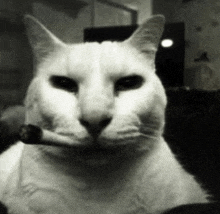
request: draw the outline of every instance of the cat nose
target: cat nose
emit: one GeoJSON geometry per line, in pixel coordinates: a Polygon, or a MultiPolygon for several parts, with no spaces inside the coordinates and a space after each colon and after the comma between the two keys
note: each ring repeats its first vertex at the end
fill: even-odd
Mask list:
{"type": "Polygon", "coordinates": [[[108,115],[94,116],[96,115],[92,115],[85,117],[85,116],[79,119],[80,123],[86,128],[90,135],[91,135],[95,138],[97,138],[103,130],[104,129],[108,126],[112,119],[112,116],[108,115]]]}

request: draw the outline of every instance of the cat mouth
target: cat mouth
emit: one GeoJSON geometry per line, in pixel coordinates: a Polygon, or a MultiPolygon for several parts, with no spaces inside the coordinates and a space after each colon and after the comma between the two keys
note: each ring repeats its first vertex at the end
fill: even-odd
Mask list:
{"type": "Polygon", "coordinates": [[[96,138],[88,137],[81,139],[76,139],[75,135],[71,133],[58,133],[43,129],[39,127],[30,124],[28,125],[23,125],[21,128],[19,133],[20,139],[23,143],[28,144],[53,146],[70,148],[79,149],[78,151],[82,151],[86,154],[96,154],[98,156],[105,154],[114,155],[116,150],[118,154],[122,147],[124,151],[127,149],[132,151],[132,147],[137,147],[137,141],[139,145],[143,140],[146,140],[146,136],[144,136],[139,133],[123,135],[124,136],[103,136],[96,138]]]}
{"type": "Polygon", "coordinates": [[[75,150],[75,154],[78,156],[88,159],[105,159],[106,157],[119,156],[121,154],[122,154],[123,149],[120,147],[109,148],[105,148],[100,146],[89,146],[91,147],[78,148],[75,150]]]}
{"type": "Polygon", "coordinates": [[[30,125],[22,125],[20,129],[19,136],[21,141],[26,144],[45,145],[56,146],[65,147],[69,147],[76,148],[74,147],[85,148],[93,148],[95,152],[102,150],[101,148],[113,148],[115,147],[124,146],[126,140],[127,142],[132,140],[131,137],[122,138],[100,137],[93,138],[88,136],[85,138],[81,139],[77,139],[75,135],[71,133],[58,133],[44,129],[42,129],[39,127],[34,125],[28,124],[30,125]]]}
{"type": "Polygon", "coordinates": [[[20,140],[26,144],[39,145],[54,146],[62,148],[67,148],[66,153],[67,156],[74,156],[76,160],[85,164],[90,165],[96,166],[101,165],[105,165],[113,162],[117,162],[121,160],[122,157],[126,158],[137,154],[138,152],[136,142],[137,144],[137,139],[127,138],[123,139],[108,139],[104,138],[89,140],[87,138],[87,142],[78,141],[74,140],[75,135],[68,133],[64,133],[60,134],[50,131],[42,129],[36,126],[30,125],[23,125],[21,128],[19,135],[20,135],[20,140]]]}

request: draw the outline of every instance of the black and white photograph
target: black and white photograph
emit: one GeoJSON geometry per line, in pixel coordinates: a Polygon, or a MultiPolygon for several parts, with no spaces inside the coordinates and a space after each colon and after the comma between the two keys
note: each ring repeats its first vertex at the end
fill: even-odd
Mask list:
{"type": "Polygon", "coordinates": [[[215,0],[0,0],[0,214],[220,214],[220,0],[215,0]]]}

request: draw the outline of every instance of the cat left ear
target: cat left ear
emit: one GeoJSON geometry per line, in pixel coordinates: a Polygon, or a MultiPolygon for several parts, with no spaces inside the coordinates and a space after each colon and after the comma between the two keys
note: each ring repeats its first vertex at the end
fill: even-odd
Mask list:
{"type": "Polygon", "coordinates": [[[53,52],[59,47],[64,45],[64,43],[60,40],[51,32],[41,23],[34,17],[30,15],[25,15],[24,20],[25,26],[26,24],[26,29],[29,41],[34,53],[35,58],[36,56],[37,61],[40,61],[50,53],[53,52]]]}
{"type": "Polygon", "coordinates": [[[144,53],[147,53],[154,54],[154,56],[156,52],[164,29],[165,19],[166,18],[162,15],[155,15],[148,19],[141,25],[138,28],[131,36],[131,37],[124,41],[124,42],[129,44],[133,46],[135,48],[144,53]]]}

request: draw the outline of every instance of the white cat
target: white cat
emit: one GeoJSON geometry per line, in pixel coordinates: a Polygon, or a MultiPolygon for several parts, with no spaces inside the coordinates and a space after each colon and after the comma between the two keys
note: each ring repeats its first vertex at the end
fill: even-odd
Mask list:
{"type": "Polygon", "coordinates": [[[176,206],[184,204],[207,202],[207,195],[191,175],[186,172],[177,161],[163,138],[164,118],[166,103],[166,98],[163,86],[155,73],[154,58],[163,29],[165,19],[161,16],[154,16],[141,25],[130,38],[123,42],[111,42],[78,44],[72,45],[63,43],[33,17],[27,15],[26,20],[30,42],[36,59],[36,72],[28,90],[26,100],[26,124],[33,124],[60,134],[71,137],[75,144],[74,148],[66,148],[38,145],[25,145],[20,142],[2,155],[0,159],[1,176],[1,200],[8,206],[10,213],[17,214],[157,214],[176,206]]]}

